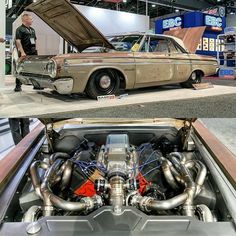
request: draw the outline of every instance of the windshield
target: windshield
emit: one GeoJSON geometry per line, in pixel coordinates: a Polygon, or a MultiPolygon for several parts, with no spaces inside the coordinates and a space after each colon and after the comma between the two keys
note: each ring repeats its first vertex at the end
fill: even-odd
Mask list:
{"type": "MultiPolygon", "coordinates": [[[[112,36],[108,36],[106,37],[111,44],[115,47],[116,51],[131,51],[132,47],[137,44],[138,45],[139,45],[143,37],[143,35],[139,35],[136,34],[132,35],[126,35],[112,36]]],[[[105,48],[103,47],[98,46],[93,46],[88,48],[87,48],[82,51],[84,53],[91,53],[106,52],[105,48]]],[[[75,47],[71,46],[69,46],[68,51],[70,53],[78,53],[78,51],[75,47]]]]}
{"type": "Polygon", "coordinates": [[[116,50],[121,51],[130,51],[133,46],[137,43],[140,43],[143,37],[143,35],[124,35],[120,36],[113,36],[108,38],[108,39],[112,44],[115,48],[116,50]]]}

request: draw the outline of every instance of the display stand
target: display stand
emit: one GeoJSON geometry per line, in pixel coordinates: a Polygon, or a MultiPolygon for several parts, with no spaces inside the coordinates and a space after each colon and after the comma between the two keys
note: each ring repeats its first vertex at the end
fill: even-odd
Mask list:
{"type": "Polygon", "coordinates": [[[221,34],[217,36],[218,42],[217,59],[220,66],[219,73],[219,77],[236,79],[236,27],[228,27],[230,28],[225,28],[224,34],[221,34]]]}

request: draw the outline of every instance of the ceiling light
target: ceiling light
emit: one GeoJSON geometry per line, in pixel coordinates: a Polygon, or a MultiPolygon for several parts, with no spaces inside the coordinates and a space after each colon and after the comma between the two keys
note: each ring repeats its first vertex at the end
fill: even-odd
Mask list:
{"type": "Polygon", "coordinates": [[[231,9],[228,10],[228,14],[233,15],[235,14],[235,10],[231,8],[231,9]]]}
{"type": "Polygon", "coordinates": [[[152,4],[153,9],[155,7],[157,6],[154,4],[152,4]]]}
{"type": "Polygon", "coordinates": [[[175,12],[179,12],[180,10],[179,9],[175,9],[175,12]]]}

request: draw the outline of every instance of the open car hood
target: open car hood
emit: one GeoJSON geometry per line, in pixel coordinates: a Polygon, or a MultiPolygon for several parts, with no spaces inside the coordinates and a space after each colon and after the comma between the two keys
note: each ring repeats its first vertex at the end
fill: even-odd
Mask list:
{"type": "Polygon", "coordinates": [[[67,0],[38,0],[37,2],[33,3],[26,8],[26,10],[34,12],[37,15],[70,44],[77,48],[80,53],[85,49],[92,46],[99,46],[114,49],[114,47],[103,35],[88,19],[84,16],[67,0]]]}

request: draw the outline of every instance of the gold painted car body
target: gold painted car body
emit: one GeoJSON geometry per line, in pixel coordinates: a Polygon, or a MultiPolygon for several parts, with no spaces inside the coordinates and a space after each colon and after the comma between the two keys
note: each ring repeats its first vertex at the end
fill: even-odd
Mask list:
{"type": "Polygon", "coordinates": [[[79,53],[68,54],[53,56],[29,56],[17,67],[17,76],[23,84],[27,84],[32,83],[35,87],[50,88],[61,94],[81,93],[85,91],[89,81],[94,73],[100,70],[111,70],[116,75],[116,79],[121,81],[120,88],[129,89],[186,82],[194,71],[206,76],[215,74],[218,67],[216,59],[212,57],[190,54],[180,39],[170,36],[140,33],[132,35],[140,36],[140,41],[134,44],[130,51],[116,51],[114,46],[71,4],[65,0],[40,0],[35,3],[31,4],[28,8],[40,17],[59,34],[72,45],[77,48],[79,53]],[[147,40],[155,37],[159,40],[166,40],[168,43],[168,50],[150,52],[150,48],[144,50],[144,45],[147,40]],[[103,46],[109,50],[103,53],[83,53],[82,51],[87,48],[94,46],[103,46]],[[73,24],[67,23],[77,20],[77,24],[73,24]]]}
{"type": "Polygon", "coordinates": [[[103,69],[114,69],[121,75],[125,82],[125,89],[129,89],[168,84],[183,82],[187,80],[193,71],[199,70],[203,72],[205,76],[215,74],[217,66],[216,60],[212,58],[208,58],[196,55],[187,54],[166,54],[143,52],[112,52],[108,53],[80,54],[75,55],[70,53],[65,59],[64,55],[58,56],[53,59],[56,61],[65,61],[59,74],[58,72],[58,77],[63,76],[71,76],[74,80],[73,92],[83,92],[91,75],[96,71],[103,69]]]}

